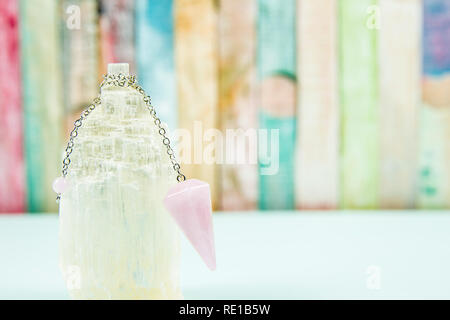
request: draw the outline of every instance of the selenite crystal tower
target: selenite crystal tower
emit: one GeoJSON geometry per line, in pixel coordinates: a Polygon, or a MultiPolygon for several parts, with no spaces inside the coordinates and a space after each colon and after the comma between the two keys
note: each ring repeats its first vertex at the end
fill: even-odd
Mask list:
{"type": "MultiPolygon", "coordinates": [[[[91,299],[176,299],[182,297],[179,282],[179,246],[178,229],[163,205],[163,199],[170,187],[176,184],[176,177],[160,136],[146,106],[138,92],[128,87],[106,86],[101,90],[101,104],[95,108],[79,129],[76,143],[71,156],[70,170],[67,175],[68,187],[60,201],[60,267],[72,298],[91,299]]],[[[128,74],[128,64],[109,64],[108,74],[128,74]]]]}

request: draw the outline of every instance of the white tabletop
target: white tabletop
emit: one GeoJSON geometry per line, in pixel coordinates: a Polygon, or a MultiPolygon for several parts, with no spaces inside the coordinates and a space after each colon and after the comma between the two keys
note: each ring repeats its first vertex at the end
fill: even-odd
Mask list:
{"type": "MultiPolygon", "coordinates": [[[[182,280],[183,292],[186,299],[356,299],[443,298],[450,299],[450,212],[402,211],[387,212],[374,211],[370,212],[311,212],[231,213],[214,215],[218,270],[211,273],[187,242],[183,239],[182,280]]],[[[12,216],[0,215],[0,299],[64,299],[68,298],[58,267],[57,250],[58,221],[55,214],[12,216]]]]}

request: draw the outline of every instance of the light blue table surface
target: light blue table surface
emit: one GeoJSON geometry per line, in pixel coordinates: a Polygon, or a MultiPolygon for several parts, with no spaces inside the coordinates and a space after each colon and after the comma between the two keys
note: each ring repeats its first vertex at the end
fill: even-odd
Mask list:
{"type": "MultiPolygon", "coordinates": [[[[218,270],[210,273],[187,242],[183,239],[182,278],[183,293],[186,299],[395,299],[404,298],[411,299],[450,298],[450,212],[405,211],[387,212],[374,211],[370,212],[308,212],[294,213],[276,212],[260,214],[256,213],[231,213],[214,215],[218,270]]],[[[68,298],[58,267],[57,247],[58,219],[55,214],[14,216],[0,215],[0,299],[64,299],[68,298]]]]}

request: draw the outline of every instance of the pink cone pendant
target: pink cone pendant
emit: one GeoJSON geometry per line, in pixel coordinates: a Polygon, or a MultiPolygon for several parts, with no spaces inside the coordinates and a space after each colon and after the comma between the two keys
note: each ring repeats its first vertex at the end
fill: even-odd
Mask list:
{"type": "Polygon", "coordinates": [[[174,185],[168,192],[164,200],[165,206],[188,239],[200,255],[206,264],[211,270],[215,270],[216,266],[215,248],[213,230],[211,200],[209,184],[200,180],[190,179],[174,185]]]}

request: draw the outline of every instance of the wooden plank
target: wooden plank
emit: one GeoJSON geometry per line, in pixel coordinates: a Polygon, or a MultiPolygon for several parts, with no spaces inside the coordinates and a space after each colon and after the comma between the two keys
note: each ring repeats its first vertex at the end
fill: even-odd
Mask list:
{"type": "Polygon", "coordinates": [[[421,60],[421,4],[419,0],[380,0],[379,3],[382,14],[382,26],[379,31],[379,67],[380,121],[379,125],[380,139],[380,164],[379,203],[381,208],[386,209],[414,208],[415,202],[418,145],[417,144],[418,114],[420,102],[421,60]]]}
{"type": "Polygon", "coordinates": [[[450,2],[443,0],[425,0],[423,4],[423,60],[422,102],[419,139],[420,143],[419,162],[419,168],[417,204],[419,208],[441,209],[450,207],[450,145],[449,141],[450,131],[450,2]]]}
{"type": "Polygon", "coordinates": [[[183,131],[178,131],[184,134],[180,141],[180,159],[182,163],[182,170],[188,178],[196,178],[210,183],[213,208],[219,207],[217,172],[215,153],[219,151],[216,143],[221,135],[218,131],[217,115],[218,103],[218,22],[216,0],[176,0],[175,5],[175,59],[177,78],[179,117],[179,126],[183,131]]]}
{"type": "Polygon", "coordinates": [[[100,71],[101,75],[106,74],[107,63],[128,63],[130,66],[130,74],[136,74],[135,57],[134,13],[135,7],[134,0],[100,0],[100,32],[101,54],[101,60],[100,71]]]}
{"type": "MultiPolygon", "coordinates": [[[[259,99],[259,128],[268,132],[267,136],[271,137],[271,130],[278,130],[279,137],[278,143],[278,150],[268,147],[269,153],[278,157],[278,169],[272,174],[264,174],[265,169],[274,165],[275,158],[270,159],[265,155],[259,154],[259,208],[263,210],[274,209],[294,209],[294,177],[293,173],[294,165],[295,130],[296,121],[295,116],[296,92],[296,45],[295,32],[296,0],[290,0],[281,2],[274,0],[258,0],[258,21],[257,26],[258,30],[257,61],[260,92],[259,99]]],[[[270,143],[271,139],[260,136],[259,143],[270,143]]]]}
{"type": "Polygon", "coordinates": [[[63,74],[64,80],[63,84],[64,100],[65,134],[65,142],[68,139],[70,132],[73,128],[73,122],[78,118],[80,114],[98,93],[98,71],[99,67],[98,40],[98,8],[96,0],[64,0],[61,7],[62,21],[61,25],[63,57],[63,74]],[[76,16],[79,12],[79,25],[77,25],[76,16]]]}
{"type": "Polygon", "coordinates": [[[141,85],[151,97],[153,103],[156,107],[157,112],[162,121],[168,124],[170,130],[175,130],[177,123],[176,92],[176,86],[174,65],[173,0],[159,1],[137,0],[136,5],[136,48],[138,72],[138,78],[141,85]]]}
{"type": "Polygon", "coordinates": [[[337,93],[337,1],[333,0],[298,0],[298,27],[297,36],[298,42],[297,65],[299,78],[298,95],[298,108],[297,119],[298,127],[296,148],[297,152],[296,165],[296,207],[302,209],[327,209],[336,208],[338,203],[338,140],[339,135],[338,130],[339,117],[337,93]]]}
{"type": "Polygon", "coordinates": [[[0,51],[0,72],[2,76],[0,83],[0,174],[0,213],[17,213],[24,212],[25,208],[25,181],[24,174],[22,108],[20,70],[18,19],[19,11],[19,3],[17,0],[0,2],[0,51]]]}
{"type": "Polygon", "coordinates": [[[219,24],[220,51],[219,80],[220,89],[219,96],[220,125],[222,134],[226,135],[231,130],[237,136],[225,138],[231,147],[226,149],[226,156],[230,158],[221,167],[221,184],[222,188],[221,195],[222,210],[250,210],[256,208],[257,190],[257,167],[256,158],[252,152],[256,151],[257,105],[255,99],[255,66],[256,60],[254,56],[256,34],[255,30],[256,8],[256,1],[252,0],[243,1],[237,0],[221,1],[220,7],[219,24]],[[244,141],[242,145],[237,142],[244,141]],[[255,142],[252,147],[251,141],[255,142]]]}
{"type": "Polygon", "coordinates": [[[23,96],[25,132],[25,155],[28,210],[32,212],[56,212],[57,208],[54,192],[51,188],[52,181],[60,174],[62,151],[61,145],[62,127],[62,93],[61,78],[59,28],[59,15],[58,0],[21,0],[20,5],[22,76],[24,94],[23,96]]]}
{"type": "Polygon", "coordinates": [[[373,14],[367,11],[377,2],[372,0],[341,0],[339,4],[339,43],[339,65],[340,131],[340,164],[340,207],[345,208],[352,208],[369,209],[376,208],[378,204],[378,122],[377,93],[376,24],[372,24],[373,14]]]}

